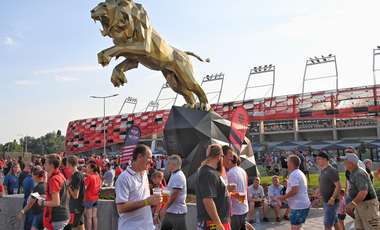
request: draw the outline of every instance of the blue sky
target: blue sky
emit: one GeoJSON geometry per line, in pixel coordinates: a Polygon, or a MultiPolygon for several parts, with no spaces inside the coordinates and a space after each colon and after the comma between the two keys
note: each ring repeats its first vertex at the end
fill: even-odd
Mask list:
{"type": "MultiPolygon", "coordinates": [[[[276,64],[276,81],[274,95],[299,94],[306,61],[309,57],[332,54],[336,55],[339,75],[339,88],[369,85],[373,85],[372,64],[372,50],[380,44],[380,33],[378,29],[380,20],[380,1],[321,0],[315,1],[289,0],[258,1],[246,0],[236,2],[223,0],[195,1],[168,1],[139,1],[147,11],[153,27],[169,44],[183,51],[192,51],[204,58],[210,58],[212,63],[202,63],[192,57],[196,78],[200,82],[205,75],[223,72],[226,76],[221,102],[241,100],[242,96],[238,97],[244,88],[250,71],[253,67],[268,64],[276,64]]],[[[17,134],[30,135],[37,137],[59,129],[65,134],[69,120],[103,116],[103,100],[89,98],[91,95],[100,96],[118,94],[120,96],[106,100],[106,115],[114,115],[118,113],[125,98],[130,96],[139,98],[136,111],[142,111],[150,101],[155,100],[165,79],[159,72],[152,71],[142,66],[126,73],[128,83],[120,88],[114,88],[110,80],[113,67],[123,59],[112,60],[109,66],[103,69],[97,62],[97,53],[113,45],[110,37],[102,37],[99,31],[101,27],[100,23],[95,24],[90,17],[90,11],[100,2],[95,0],[77,1],[46,1],[37,0],[17,2],[3,1],[0,10],[0,80],[1,87],[0,94],[0,144],[20,138],[17,134]]],[[[335,88],[334,82],[329,79],[307,85],[305,92],[335,88]]],[[[331,75],[332,67],[308,69],[308,76],[331,75]]],[[[258,97],[256,92],[249,92],[246,97],[253,98],[258,97]]],[[[131,108],[127,106],[123,112],[130,112],[131,108]]],[[[177,104],[182,104],[184,100],[179,100],[177,104]]],[[[206,92],[211,89],[205,87],[206,92]]]]}

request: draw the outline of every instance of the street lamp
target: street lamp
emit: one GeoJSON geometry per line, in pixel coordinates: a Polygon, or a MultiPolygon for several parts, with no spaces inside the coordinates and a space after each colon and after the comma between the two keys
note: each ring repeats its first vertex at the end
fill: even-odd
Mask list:
{"type": "Polygon", "coordinates": [[[108,98],[117,96],[120,94],[115,94],[113,95],[101,97],[95,96],[89,96],[92,98],[98,98],[103,99],[104,103],[104,111],[103,124],[104,140],[104,150],[103,154],[107,153],[106,152],[106,136],[105,121],[105,99],[108,98]]]}
{"type": "MultiPolygon", "coordinates": [[[[25,152],[27,152],[27,141],[26,136],[27,138],[28,134],[25,135],[25,138],[24,135],[20,134],[16,134],[19,136],[22,136],[23,140],[24,139],[25,147],[25,152]]],[[[24,152],[22,149],[23,159],[24,157],[24,152]]]]}

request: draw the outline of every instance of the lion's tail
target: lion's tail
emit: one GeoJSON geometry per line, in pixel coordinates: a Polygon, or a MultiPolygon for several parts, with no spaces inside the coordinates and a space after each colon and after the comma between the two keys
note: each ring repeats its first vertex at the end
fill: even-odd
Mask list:
{"type": "Polygon", "coordinates": [[[189,55],[196,57],[196,58],[202,62],[210,62],[210,59],[208,58],[205,60],[204,61],[201,57],[194,53],[189,51],[185,51],[186,54],[189,55]]]}

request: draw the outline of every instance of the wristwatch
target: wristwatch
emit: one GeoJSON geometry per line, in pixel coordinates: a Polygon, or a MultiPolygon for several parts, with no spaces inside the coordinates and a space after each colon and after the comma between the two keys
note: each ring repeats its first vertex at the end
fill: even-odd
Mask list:
{"type": "Polygon", "coordinates": [[[42,200],[41,205],[44,206],[44,200],[42,200]]]}

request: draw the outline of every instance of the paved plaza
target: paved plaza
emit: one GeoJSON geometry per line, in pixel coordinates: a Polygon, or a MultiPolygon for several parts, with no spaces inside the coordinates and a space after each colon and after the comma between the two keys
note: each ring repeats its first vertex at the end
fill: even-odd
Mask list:
{"type": "MultiPolygon", "coordinates": [[[[324,229],[323,222],[323,214],[318,214],[311,216],[309,215],[307,219],[305,224],[302,227],[303,230],[319,230],[324,229]]],[[[284,221],[284,220],[280,222],[276,222],[262,223],[258,226],[257,225],[253,225],[256,230],[262,230],[266,229],[277,230],[291,229],[289,221],[284,221]]],[[[354,221],[351,217],[347,216],[345,222],[345,224],[346,230],[355,229],[354,225],[354,221]]]]}

